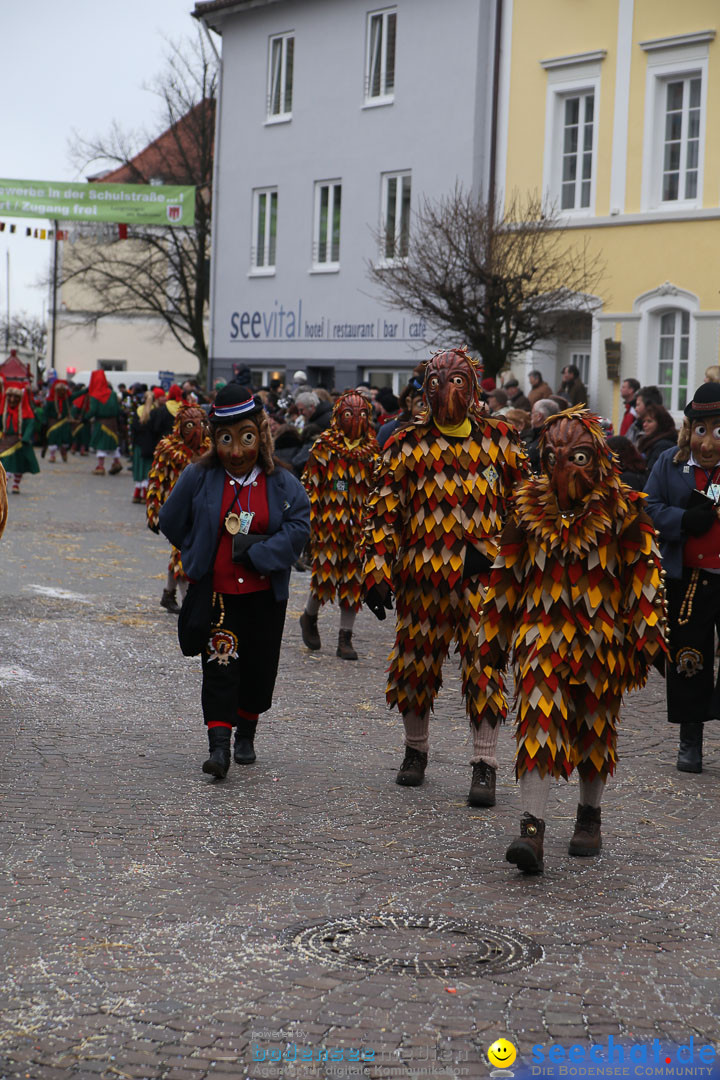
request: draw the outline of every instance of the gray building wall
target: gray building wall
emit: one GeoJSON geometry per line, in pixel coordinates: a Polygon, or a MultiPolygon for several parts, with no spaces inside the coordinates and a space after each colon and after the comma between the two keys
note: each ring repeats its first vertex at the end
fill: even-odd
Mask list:
{"type": "Polygon", "coordinates": [[[429,0],[403,0],[380,6],[359,0],[286,0],[207,20],[222,32],[222,77],[217,146],[211,310],[211,377],[227,376],[238,363],[262,369],[309,370],[331,369],[325,381],[341,387],[357,383],[363,369],[409,370],[428,354],[429,331],[423,322],[383,306],[367,276],[367,262],[379,255],[374,233],[380,225],[382,173],[409,170],[412,175],[411,206],[451,191],[457,181],[476,191],[485,191],[489,154],[494,4],[489,0],[454,0],[448,5],[429,0]],[[366,107],[364,90],[367,13],[391,7],[398,11],[394,103],[366,107]],[[332,273],[311,271],[315,181],[333,179],[342,181],[340,269],[332,273]],[[288,31],[295,32],[292,120],[267,124],[268,37],[288,31]],[[271,276],[250,275],[253,188],[278,187],[276,272],[271,276]]]}

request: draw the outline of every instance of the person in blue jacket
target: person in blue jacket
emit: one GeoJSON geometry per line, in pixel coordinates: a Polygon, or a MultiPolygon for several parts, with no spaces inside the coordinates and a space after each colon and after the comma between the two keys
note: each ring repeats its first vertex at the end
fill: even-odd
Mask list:
{"type": "Polygon", "coordinates": [[[184,470],[159,514],[160,531],[181,551],[182,566],[192,583],[212,572],[212,615],[209,639],[201,654],[203,677],[201,701],[211,751],[202,771],[222,780],[229,770],[231,730],[236,727],[234,758],[237,763],[250,764],[255,760],[254,740],[259,714],[271,708],[288,597],[290,570],[308,540],[310,529],[309,500],[299,479],[273,457],[272,438],[262,402],[245,387],[231,383],[219,391],[208,416],[213,444],[208,454],[184,470]]]}
{"type": "Polygon", "coordinates": [[[715,632],[720,623],[720,384],[709,382],[700,386],[687,406],[677,446],[661,453],[645,485],[647,509],[657,530],[666,579],[670,655],[666,672],[668,721],[679,726],[678,771],[702,773],[703,730],[706,721],[720,718],[720,672],[715,679],[715,632]]]}

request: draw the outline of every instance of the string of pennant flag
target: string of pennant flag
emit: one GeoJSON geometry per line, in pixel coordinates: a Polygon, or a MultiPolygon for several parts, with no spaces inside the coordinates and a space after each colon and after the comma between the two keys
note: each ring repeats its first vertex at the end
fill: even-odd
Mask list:
{"type": "MultiPolygon", "coordinates": [[[[53,240],[64,241],[75,238],[70,236],[70,230],[24,227],[24,237],[45,240],[53,240]]],[[[119,224],[115,226],[104,225],[102,230],[106,238],[110,232],[112,238],[123,239],[128,239],[128,224],[119,224]]],[[[0,221],[0,233],[7,231],[8,233],[22,235],[22,227],[18,228],[17,224],[0,221]]]]}

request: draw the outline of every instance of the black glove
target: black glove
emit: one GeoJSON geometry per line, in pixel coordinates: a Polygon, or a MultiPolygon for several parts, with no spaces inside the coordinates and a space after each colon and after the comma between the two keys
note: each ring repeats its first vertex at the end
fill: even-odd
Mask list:
{"type": "Polygon", "coordinates": [[[697,537],[706,533],[717,520],[716,506],[708,499],[706,503],[695,505],[685,511],[681,520],[682,530],[693,536],[697,537]]]}
{"type": "Polygon", "coordinates": [[[474,547],[472,544],[468,544],[466,550],[465,559],[463,569],[463,579],[475,577],[480,574],[488,572],[492,565],[488,558],[474,547]]]}
{"type": "Polygon", "coordinates": [[[380,620],[385,620],[386,616],[386,610],[392,610],[392,596],[389,587],[385,582],[380,585],[374,584],[367,591],[365,595],[365,602],[375,616],[380,620]]]}
{"type": "Polygon", "coordinates": [[[148,521],[148,528],[153,532],[156,534],[159,534],[159,524],[157,523],[153,524],[148,521]]]}

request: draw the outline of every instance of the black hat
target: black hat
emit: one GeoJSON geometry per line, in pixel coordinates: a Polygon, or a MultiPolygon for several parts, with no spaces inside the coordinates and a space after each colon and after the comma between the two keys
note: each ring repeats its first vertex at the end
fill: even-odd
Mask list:
{"type": "Polygon", "coordinates": [[[707,416],[720,414],[720,384],[713,382],[704,383],[696,390],[692,401],[687,404],[684,410],[685,415],[692,420],[699,419],[707,416]]]}
{"type": "Polygon", "coordinates": [[[236,383],[230,383],[218,391],[209,413],[209,422],[214,423],[226,423],[233,424],[246,417],[252,417],[263,410],[262,400],[251,393],[249,389],[236,383]]]}

